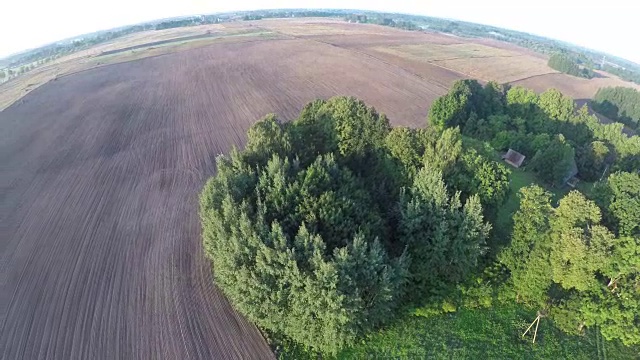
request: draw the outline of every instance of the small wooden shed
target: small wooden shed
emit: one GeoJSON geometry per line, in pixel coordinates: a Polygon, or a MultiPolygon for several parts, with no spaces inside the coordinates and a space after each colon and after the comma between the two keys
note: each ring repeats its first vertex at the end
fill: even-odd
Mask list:
{"type": "Polygon", "coordinates": [[[506,161],[504,162],[506,162],[516,168],[519,168],[522,164],[525,158],[526,157],[522,154],[512,149],[509,149],[507,153],[501,157],[506,161]]]}

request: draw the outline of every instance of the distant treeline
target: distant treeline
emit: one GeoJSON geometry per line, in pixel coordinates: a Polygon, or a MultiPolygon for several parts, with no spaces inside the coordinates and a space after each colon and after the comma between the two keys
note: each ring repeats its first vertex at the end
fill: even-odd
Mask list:
{"type": "Polygon", "coordinates": [[[243,16],[243,20],[247,21],[252,20],[259,20],[267,18],[279,18],[302,17],[334,17],[339,15],[338,11],[334,10],[273,10],[271,11],[254,11],[250,12],[243,16]]]}
{"type": "Polygon", "coordinates": [[[201,16],[193,17],[185,19],[174,20],[164,21],[159,23],[155,26],[155,30],[160,30],[172,28],[182,27],[193,26],[218,23],[220,18],[214,15],[208,15],[206,16],[201,16]]]}
{"type": "Polygon", "coordinates": [[[593,104],[594,110],[612,119],[623,123],[637,130],[640,120],[640,92],[632,88],[620,87],[608,87],[599,89],[595,96],[593,104]]]}
{"type": "Polygon", "coordinates": [[[602,69],[607,72],[615,75],[619,77],[624,80],[633,82],[640,85],[640,72],[636,72],[623,68],[619,68],[608,65],[605,64],[602,69]]]}
{"type": "Polygon", "coordinates": [[[589,78],[587,79],[593,78],[593,71],[585,67],[581,68],[578,64],[578,62],[571,57],[567,55],[559,53],[554,53],[549,59],[548,63],[549,67],[561,72],[578,77],[589,78]]]}
{"type": "Polygon", "coordinates": [[[364,23],[368,23],[399,28],[407,30],[419,30],[421,29],[417,24],[410,20],[405,20],[391,17],[393,15],[381,14],[376,14],[371,16],[359,14],[348,14],[344,19],[350,22],[364,23]]]}
{"type": "Polygon", "coordinates": [[[44,46],[21,54],[15,55],[9,58],[9,67],[16,67],[25,64],[35,63],[39,61],[42,63],[47,62],[67,54],[88,48],[94,45],[101,43],[126,35],[133,33],[152,29],[153,25],[137,25],[115,30],[102,32],[91,35],[87,35],[86,37],[62,43],[57,43],[44,46]]]}

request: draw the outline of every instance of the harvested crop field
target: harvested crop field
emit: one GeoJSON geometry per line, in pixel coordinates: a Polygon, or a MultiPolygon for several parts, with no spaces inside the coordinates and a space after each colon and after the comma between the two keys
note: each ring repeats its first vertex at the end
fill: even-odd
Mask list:
{"type": "Polygon", "coordinates": [[[213,285],[209,266],[201,250],[196,196],[207,177],[214,173],[214,156],[242,144],[249,124],[270,111],[291,119],[309,99],[345,94],[357,95],[389,115],[398,125],[423,125],[429,103],[446,89],[364,55],[321,43],[298,40],[282,40],[245,43],[224,43],[163,56],[105,66],[58,79],[34,90],[20,102],[0,112],[1,196],[7,216],[3,216],[2,264],[0,357],[8,359],[219,358],[270,358],[270,350],[258,331],[237,314],[213,285]]]}
{"type": "MultiPolygon", "coordinates": [[[[0,247],[0,359],[184,359],[207,358],[265,359],[274,357],[259,331],[235,312],[213,284],[211,270],[201,248],[197,195],[207,178],[215,173],[214,157],[244,143],[246,128],[263,115],[275,111],[284,121],[294,118],[304,104],[314,99],[342,95],[355,95],[388,115],[394,125],[423,126],[430,104],[458,79],[466,77],[463,73],[420,59],[377,51],[374,47],[405,46],[431,42],[440,46],[471,43],[460,38],[327,20],[309,20],[315,27],[305,28],[302,21],[273,20],[227,24],[206,29],[230,35],[219,40],[195,40],[187,44],[130,51],[95,58],[101,52],[205,33],[198,27],[185,31],[173,29],[147,37],[139,33],[34,70],[0,86],[0,121],[0,187],[2,240],[0,247]]],[[[458,49],[481,49],[494,52],[515,51],[512,45],[486,50],[489,41],[475,47],[461,44],[458,49]]]]}

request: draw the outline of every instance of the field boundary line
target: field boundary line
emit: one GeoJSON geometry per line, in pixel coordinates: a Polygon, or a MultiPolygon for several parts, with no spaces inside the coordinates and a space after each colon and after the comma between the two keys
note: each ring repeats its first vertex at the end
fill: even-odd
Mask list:
{"type": "Polygon", "coordinates": [[[540,74],[538,74],[522,78],[516,79],[517,80],[512,80],[506,83],[510,83],[520,81],[528,80],[536,77],[549,75],[556,74],[562,74],[559,72],[555,71],[551,71],[551,72],[540,74]]]}

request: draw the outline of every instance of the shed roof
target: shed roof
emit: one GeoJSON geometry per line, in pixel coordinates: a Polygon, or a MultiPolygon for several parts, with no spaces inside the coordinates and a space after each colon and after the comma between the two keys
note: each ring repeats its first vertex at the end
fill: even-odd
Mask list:
{"type": "Polygon", "coordinates": [[[522,164],[525,158],[526,157],[522,154],[512,149],[509,149],[507,153],[501,157],[505,160],[505,161],[516,168],[519,168],[522,164]]]}

